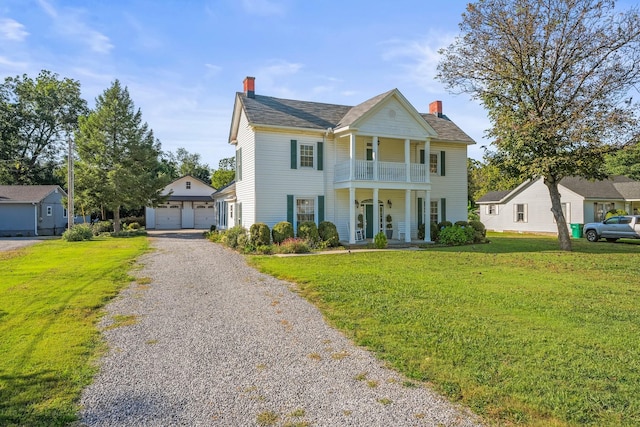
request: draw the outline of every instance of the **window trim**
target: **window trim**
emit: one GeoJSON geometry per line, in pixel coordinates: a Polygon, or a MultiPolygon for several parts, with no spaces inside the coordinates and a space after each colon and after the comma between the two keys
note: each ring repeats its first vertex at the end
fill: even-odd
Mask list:
{"type": "Polygon", "coordinates": [[[430,174],[435,175],[439,175],[440,167],[440,163],[439,159],[440,157],[437,152],[430,152],[429,155],[429,170],[430,174]],[[435,158],[435,163],[433,160],[434,156],[435,158]]]}
{"type": "Polygon", "coordinates": [[[513,221],[516,223],[528,223],[528,204],[526,203],[515,203],[514,206],[514,216],[513,221]],[[518,211],[520,206],[522,206],[522,212],[518,211]],[[520,219],[520,214],[522,214],[522,219],[520,219]]]}
{"type": "Polygon", "coordinates": [[[316,151],[317,153],[317,147],[315,143],[298,143],[298,164],[301,169],[316,169],[317,156],[316,151]],[[304,163],[303,161],[303,149],[310,148],[311,150],[311,165],[305,165],[306,162],[308,162],[308,155],[304,155],[304,163]]]}
{"type": "Polygon", "coordinates": [[[186,189],[189,190],[190,190],[192,185],[191,181],[186,181],[185,184],[186,189]]]}
{"type": "Polygon", "coordinates": [[[52,216],[53,214],[53,207],[51,205],[47,205],[46,208],[46,216],[52,216]]]}
{"type": "Polygon", "coordinates": [[[436,199],[436,200],[432,199],[430,202],[429,218],[430,222],[435,222],[437,225],[440,221],[440,200],[436,199]],[[434,211],[434,205],[435,207],[435,213],[436,221],[433,221],[434,211]]]}

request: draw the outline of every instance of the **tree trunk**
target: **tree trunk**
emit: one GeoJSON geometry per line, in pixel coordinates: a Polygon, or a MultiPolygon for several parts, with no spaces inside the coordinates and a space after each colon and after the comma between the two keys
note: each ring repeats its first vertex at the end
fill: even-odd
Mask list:
{"type": "Polygon", "coordinates": [[[553,178],[545,178],[544,183],[548,188],[552,205],[551,210],[557,223],[559,245],[561,250],[568,251],[572,251],[572,245],[565,217],[562,209],[561,198],[558,187],[558,181],[553,178]]]}
{"type": "Polygon", "coordinates": [[[114,209],[113,213],[114,217],[113,222],[114,229],[114,233],[119,233],[121,229],[120,224],[120,214],[119,212],[120,206],[118,206],[114,209]]]}

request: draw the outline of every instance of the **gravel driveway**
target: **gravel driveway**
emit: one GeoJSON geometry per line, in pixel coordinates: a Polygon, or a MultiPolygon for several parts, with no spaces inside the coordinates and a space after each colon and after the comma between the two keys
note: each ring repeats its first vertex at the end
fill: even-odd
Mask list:
{"type": "Polygon", "coordinates": [[[411,386],[398,374],[386,368],[368,352],[354,345],[340,333],[326,325],[317,309],[289,289],[287,283],[259,273],[248,267],[241,256],[195,235],[166,234],[153,236],[152,244],[157,250],[141,258],[142,269],[133,272],[141,283],[135,283],[109,305],[103,324],[110,351],[102,360],[100,373],[82,396],[81,425],[93,426],[253,426],[257,425],[298,426],[478,426],[474,417],[421,386],[411,386]],[[122,315],[119,320],[136,319],[133,325],[108,328],[115,315],[122,315]]]}

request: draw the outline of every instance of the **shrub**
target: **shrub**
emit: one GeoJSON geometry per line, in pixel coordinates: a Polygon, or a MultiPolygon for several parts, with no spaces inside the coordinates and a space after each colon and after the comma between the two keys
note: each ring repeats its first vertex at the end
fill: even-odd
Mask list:
{"type": "Polygon", "coordinates": [[[91,226],[87,224],[79,224],[67,230],[63,233],[62,238],[67,241],[79,241],[90,240],[93,236],[93,231],[91,226]]]}
{"type": "Polygon", "coordinates": [[[299,224],[298,225],[297,237],[303,239],[307,241],[312,245],[317,244],[320,240],[318,229],[314,221],[306,221],[299,224]]]}
{"type": "Polygon", "coordinates": [[[147,234],[146,230],[142,229],[133,230],[129,229],[124,229],[117,233],[113,232],[109,233],[111,237],[130,237],[142,235],[147,235],[147,234]]]}
{"type": "Polygon", "coordinates": [[[609,217],[616,216],[625,215],[629,214],[624,210],[620,209],[610,209],[605,215],[605,219],[608,219],[609,217]]]}
{"type": "Polygon", "coordinates": [[[207,239],[214,243],[221,242],[222,238],[225,234],[215,230],[213,231],[205,232],[204,234],[207,239]]]}
{"type": "Polygon", "coordinates": [[[439,237],[439,230],[440,230],[438,226],[435,222],[430,222],[431,240],[431,241],[436,242],[438,241],[439,237]]]}
{"type": "Polygon", "coordinates": [[[137,223],[141,226],[145,226],[146,225],[144,216],[129,216],[121,219],[122,228],[128,227],[129,225],[133,223],[137,223]]]}
{"type": "Polygon", "coordinates": [[[336,226],[332,222],[324,221],[319,224],[318,231],[320,239],[324,242],[326,247],[335,247],[339,246],[339,235],[336,226]]]}
{"type": "Polygon", "coordinates": [[[418,231],[417,236],[418,240],[424,240],[425,236],[425,224],[420,224],[418,227],[418,231]]]}
{"type": "Polygon", "coordinates": [[[271,232],[267,224],[263,223],[254,223],[250,228],[250,240],[253,245],[258,246],[265,246],[271,244],[271,232]]]}
{"type": "Polygon", "coordinates": [[[272,232],[272,239],[275,244],[279,244],[283,243],[286,239],[293,238],[294,236],[293,228],[292,224],[286,221],[282,221],[274,225],[272,232]]]}
{"type": "Polygon", "coordinates": [[[92,229],[93,227],[93,234],[96,235],[107,232],[112,232],[113,230],[113,222],[108,220],[104,220],[106,221],[99,221],[93,224],[92,229]]]}
{"type": "Polygon", "coordinates": [[[244,246],[248,240],[247,235],[247,230],[243,227],[241,225],[237,225],[227,230],[221,240],[221,242],[232,249],[236,249],[240,246],[244,246]]]}
{"type": "Polygon", "coordinates": [[[378,249],[383,249],[387,247],[388,243],[386,236],[383,232],[378,232],[374,237],[374,247],[378,249]]]}
{"type": "Polygon", "coordinates": [[[255,248],[255,253],[258,254],[265,255],[269,255],[273,253],[273,247],[270,245],[260,245],[255,248]]]}
{"type": "Polygon", "coordinates": [[[473,227],[462,227],[453,225],[440,230],[439,238],[439,242],[446,245],[452,245],[454,246],[461,245],[473,242],[474,235],[475,231],[473,227]]]}
{"type": "Polygon", "coordinates": [[[141,225],[137,222],[131,222],[133,223],[129,223],[126,228],[129,230],[137,230],[141,228],[141,225]]]}
{"type": "Polygon", "coordinates": [[[437,226],[439,230],[441,230],[447,227],[451,227],[453,225],[450,221],[444,220],[446,221],[441,221],[437,226]]]}
{"type": "Polygon", "coordinates": [[[294,253],[298,254],[299,253],[306,253],[310,252],[310,248],[305,240],[298,238],[288,238],[282,242],[278,248],[278,252],[283,254],[294,253]]]}
{"type": "Polygon", "coordinates": [[[479,221],[471,220],[473,221],[469,221],[469,226],[474,229],[474,235],[473,242],[476,243],[482,243],[486,242],[486,229],[483,223],[479,221]]]}
{"type": "Polygon", "coordinates": [[[460,220],[462,221],[456,221],[454,224],[454,225],[462,227],[467,227],[469,225],[467,221],[460,220]]]}

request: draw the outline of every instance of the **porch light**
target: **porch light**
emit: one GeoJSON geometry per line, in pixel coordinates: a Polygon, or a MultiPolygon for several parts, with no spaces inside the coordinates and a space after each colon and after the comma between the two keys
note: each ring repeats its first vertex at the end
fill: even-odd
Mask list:
{"type": "Polygon", "coordinates": [[[390,199],[387,200],[387,205],[390,210],[392,207],[392,203],[390,199]]]}
{"type": "Polygon", "coordinates": [[[357,209],[360,205],[360,204],[356,198],[355,202],[355,206],[357,209]]]}

